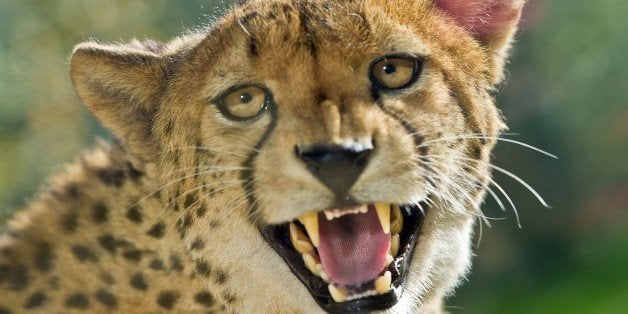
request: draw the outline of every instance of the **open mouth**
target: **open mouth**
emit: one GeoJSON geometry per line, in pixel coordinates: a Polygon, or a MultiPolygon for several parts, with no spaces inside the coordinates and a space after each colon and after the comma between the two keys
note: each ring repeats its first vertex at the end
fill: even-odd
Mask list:
{"type": "Polygon", "coordinates": [[[348,208],[309,212],[291,222],[276,226],[268,226],[260,228],[266,240],[285,261],[292,271],[308,289],[318,304],[327,312],[339,312],[388,309],[396,304],[402,294],[407,270],[418,236],[423,216],[420,209],[427,207],[423,203],[415,206],[379,203],[373,203],[348,208]]]}

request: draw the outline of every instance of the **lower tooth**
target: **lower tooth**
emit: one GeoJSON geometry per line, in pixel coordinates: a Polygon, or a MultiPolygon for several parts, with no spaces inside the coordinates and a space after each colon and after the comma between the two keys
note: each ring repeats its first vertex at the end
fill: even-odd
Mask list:
{"type": "Polygon", "coordinates": [[[316,258],[309,254],[303,254],[303,259],[306,266],[312,273],[318,276],[320,276],[321,270],[322,267],[318,267],[318,262],[316,258]]]}
{"type": "Polygon", "coordinates": [[[390,291],[391,281],[392,277],[390,271],[386,271],[385,273],[374,282],[375,288],[378,294],[384,294],[390,291]]]}
{"type": "Polygon", "coordinates": [[[391,219],[391,233],[394,234],[400,233],[401,230],[403,225],[403,217],[401,213],[401,211],[398,205],[394,204],[392,207],[390,221],[391,219]]]}
{"type": "Polygon", "coordinates": [[[313,251],[313,247],[308,238],[294,223],[290,223],[289,230],[290,228],[290,239],[292,244],[296,250],[300,253],[304,254],[309,253],[313,251]]]}
{"type": "Polygon", "coordinates": [[[394,259],[392,255],[388,254],[386,256],[386,266],[390,265],[393,261],[394,259]]]}
{"type": "Polygon", "coordinates": [[[324,281],[328,283],[330,282],[330,280],[328,276],[325,272],[321,270],[319,274],[319,275],[323,280],[324,281]]]}
{"type": "Polygon", "coordinates": [[[393,257],[396,256],[397,256],[400,244],[400,238],[399,234],[395,234],[395,235],[391,237],[391,244],[389,252],[393,257]]]}
{"type": "Polygon", "coordinates": [[[346,301],[347,297],[347,293],[344,289],[335,287],[334,285],[330,284],[329,283],[328,288],[328,289],[331,295],[334,300],[335,301],[340,303],[346,301]]]}

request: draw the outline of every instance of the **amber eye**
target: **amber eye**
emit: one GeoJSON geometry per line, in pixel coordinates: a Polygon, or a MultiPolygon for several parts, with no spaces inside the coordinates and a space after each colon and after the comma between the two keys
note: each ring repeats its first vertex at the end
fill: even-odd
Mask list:
{"type": "Polygon", "coordinates": [[[245,86],[229,92],[218,99],[218,106],[221,112],[227,117],[234,120],[244,120],[253,118],[259,115],[266,108],[268,101],[268,96],[265,90],[258,86],[245,86]]]}
{"type": "Polygon", "coordinates": [[[393,90],[400,89],[407,87],[413,83],[417,79],[421,69],[422,64],[422,60],[414,57],[403,55],[405,56],[388,56],[382,57],[376,60],[371,67],[371,79],[376,86],[381,89],[393,90]]]}

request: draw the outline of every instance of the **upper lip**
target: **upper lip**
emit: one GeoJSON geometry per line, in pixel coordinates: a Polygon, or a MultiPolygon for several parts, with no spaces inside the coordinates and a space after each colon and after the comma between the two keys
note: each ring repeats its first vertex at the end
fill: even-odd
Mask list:
{"type": "Polygon", "coordinates": [[[407,205],[401,205],[403,216],[403,227],[400,234],[400,241],[399,252],[389,267],[392,277],[391,292],[339,303],[333,300],[327,288],[328,284],[319,277],[312,274],[304,264],[302,258],[301,253],[297,252],[290,241],[289,222],[278,225],[261,225],[259,228],[264,238],[283,259],[296,277],[306,286],[317,303],[325,310],[329,312],[340,312],[388,309],[397,303],[403,291],[403,286],[407,273],[407,269],[411,260],[415,245],[418,238],[421,224],[423,219],[419,206],[407,205]]]}

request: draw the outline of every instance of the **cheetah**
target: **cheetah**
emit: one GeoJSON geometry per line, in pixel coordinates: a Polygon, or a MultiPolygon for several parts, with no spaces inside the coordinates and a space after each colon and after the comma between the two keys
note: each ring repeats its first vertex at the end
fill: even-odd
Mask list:
{"type": "Polygon", "coordinates": [[[254,0],[235,4],[218,22],[165,43],[150,40],[125,44],[81,43],[74,48],[70,61],[71,80],[81,101],[116,138],[112,143],[101,142],[53,178],[28,206],[14,215],[0,239],[0,313],[151,312],[315,313],[324,312],[441,313],[445,296],[451,295],[470,267],[472,238],[475,221],[491,180],[490,153],[505,123],[493,100],[494,87],[502,82],[505,63],[523,6],[523,0],[254,0]]]}

